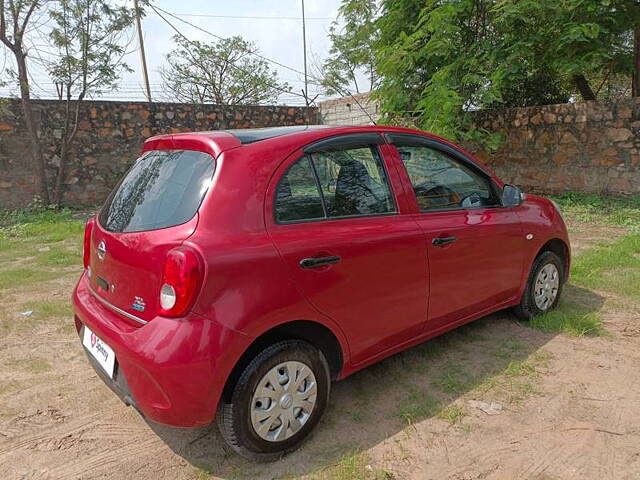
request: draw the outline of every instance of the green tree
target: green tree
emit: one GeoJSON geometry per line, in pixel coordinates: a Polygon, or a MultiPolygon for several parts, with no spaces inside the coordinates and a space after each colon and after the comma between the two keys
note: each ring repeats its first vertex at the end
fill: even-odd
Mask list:
{"type": "Polygon", "coordinates": [[[371,91],[377,87],[379,78],[376,68],[375,47],[379,34],[379,30],[375,24],[380,10],[379,2],[375,0],[344,0],[339,10],[339,14],[344,24],[337,20],[331,24],[329,35],[331,46],[328,58],[322,63],[319,85],[324,88],[326,94],[331,95],[340,94],[344,91],[359,93],[362,91],[357,77],[361,73],[366,80],[363,91],[371,91]]]}
{"type": "Polygon", "coordinates": [[[382,79],[376,94],[388,116],[413,116],[421,127],[452,138],[465,137],[469,124],[469,112],[476,109],[564,102],[578,95],[587,100],[596,98],[604,85],[625,78],[629,81],[634,70],[632,33],[639,23],[639,2],[632,0],[383,0],[381,17],[375,22],[380,34],[375,42],[376,68],[382,79]]]}
{"type": "Polygon", "coordinates": [[[59,164],[54,193],[54,203],[59,205],[62,199],[65,175],[71,147],[77,135],[80,119],[81,108],[87,96],[97,95],[106,90],[116,88],[122,72],[131,70],[123,60],[124,53],[123,36],[131,25],[134,17],[132,10],[105,0],[59,0],[52,3],[49,13],[53,23],[50,35],[52,45],[57,49],[58,54],[52,62],[48,64],[48,72],[58,87],[59,96],[65,103],[65,115],[62,127],[62,135],[58,147],[59,164]]]}
{"type": "Polygon", "coordinates": [[[31,92],[27,66],[27,50],[25,46],[25,37],[30,30],[33,19],[40,13],[43,5],[47,1],[29,0],[0,0],[0,40],[13,56],[17,69],[15,77],[19,85],[23,115],[28,137],[32,163],[37,173],[37,187],[42,200],[46,205],[50,201],[46,175],[46,167],[31,101],[31,92]]]}
{"type": "Polygon", "coordinates": [[[160,71],[167,92],[173,100],[192,103],[209,103],[235,105],[242,104],[258,104],[276,101],[280,94],[290,90],[289,84],[279,82],[276,71],[269,68],[268,62],[252,55],[257,52],[256,46],[238,36],[223,39],[217,42],[209,43],[188,40],[179,35],[173,37],[177,47],[166,56],[167,64],[160,71]]]}

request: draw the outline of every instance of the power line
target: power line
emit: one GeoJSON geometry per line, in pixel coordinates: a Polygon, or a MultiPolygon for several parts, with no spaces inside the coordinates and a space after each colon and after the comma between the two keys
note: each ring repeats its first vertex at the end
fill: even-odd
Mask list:
{"type": "MultiPolygon", "coordinates": [[[[189,22],[178,17],[150,3],[149,6],[152,10],[180,36],[184,39],[190,44],[194,45],[194,42],[187,38],[183,33],[161,14],[158,10],[159,10],[170,16],[188,24],[193,25],[189,22]]],[[[297,95],[302,96],[291,91],[280,87],[274,86],[273,89],[283,93],[297,95]]],[[[239,67],[233,63],[229,63],[229,66],[247,75],[249,72],[239,67]]],[[[224,40],[224,38],[213,34],[203,29],[200,29],[204,32],[214,36],[219,39],[224,40]]],[[[247,50],[247,53],[257,55],[262,57],[254,52],[247,50]]],[[[270,61],[266,58],[265,56],[265,60],[270,61]]]]}
{"type": "MultiPolygon", "coordinates": [[[[174,14],[154,5],[150,4],[149,5],[152,9],[181,36],[186,39],[189,43],[193,43],[183,35],[180,31],[161,15],[158,11],[159,10],[172,17],[198,30],[219,40],[224,40],[225,38],[215,34],[186,20],[178,17],[174,14]]],[[[351,97],[357,105],[367,116],[375,126],[376,122],[367,110],[362,106],[358,100],[348,89],[344,89],[333,83],[329,85],[341,95],[351,97]]],[[[257,57],[303,76],[306,74],[293,67],[286,65],[257,53],[250,50],[245,50],[249,54],[257,57]]],[[[316,77],[309,75],[309,77],[318,82],[322,81],[316,77]]]]}
{"type": "MultiPolygon", "coordinates": [[[[217,18],[234,19],[247,19],[270,20],[296,20],[301,21],[303,17],[287,16],[253,16],[231,15],[222,15],[200,14],[175,13],[173,14],[178,16],[193,17],[217,18]]],[[[306,17],[306,20],[314,20],[323,21],[334,20],[334,17],[306,17]]]]}
{"type": "MultiPolygon", "coordinates": [[[[213,33],[193,23],[178,17],[174,14],[151,4],[149,6],[175,30],[179,31],[159,14],[158,10],[198,30],[219,40],[225,40],[225,37],[213,33]]],[[[304,72],[301,71],[260,54],[250,50],[246,50],[247,53],[291,71],[304,76],[304,72]]],[[[187,38],[179,32],[178,33],[185,38],[187,38]]]]}

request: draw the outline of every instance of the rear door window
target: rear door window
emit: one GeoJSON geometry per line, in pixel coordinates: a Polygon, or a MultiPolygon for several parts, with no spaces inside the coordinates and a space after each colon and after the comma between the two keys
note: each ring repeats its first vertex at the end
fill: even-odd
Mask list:
{"type": "Polygon", "coordinates": [[[290,167],[280,179],[276,189],[275,202],[275,217],[277,222],[281,223],[345,217],[366,216],[395,213],[396,209],[386,172],[381,158],[375,145],[363,147],[312,153],[302,157],[290,167]]]}
{"type": "Polygon", "coordinates": [[[215,167],[215,160],[208,153],[186,150],[162,150],[147,152],[136,162],[107,199],[100,213],[99,220],[102,227],[111,232],[138,232],[166,228],[187,222],[195,215],[211,183],[215,167]]]}
{"type": "Polygon", "coordinates": [[[341,217],[383,214],[395,212],[395,207],[384,166],[376,147],[372,146],[344,150],[313,153],[311,157],[316,170],[326,206],[328,217],[341,217]]]}

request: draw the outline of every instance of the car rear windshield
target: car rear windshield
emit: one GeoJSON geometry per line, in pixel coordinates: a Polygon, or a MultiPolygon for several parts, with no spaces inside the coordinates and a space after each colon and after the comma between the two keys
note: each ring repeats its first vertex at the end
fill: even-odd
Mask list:
{"type": "Polygon", "coordinates": [[[202,152],[184,150],[148,151],[139,158],[107,199],[99,215],[99,220],[102,227],[111,232],[138,232],[165,228],[185,223],[195,215],[210,184],[216,163],[210,155],[202,152]]]}

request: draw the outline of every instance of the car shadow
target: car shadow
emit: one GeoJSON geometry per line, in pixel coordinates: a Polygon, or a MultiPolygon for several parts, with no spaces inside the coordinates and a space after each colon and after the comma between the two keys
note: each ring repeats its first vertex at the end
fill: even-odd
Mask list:
{"type": "MultiPolygon", "coordinates": [[[[509,395],[527,395],[527,388],[513,391],[501,390],[501,378],[518,373],[518,367],[526,362],[535,363],[541,359],[540,349],[557,335],[530,328],[518,322],[509,311],[503,311],[477,320],[371,366],[332,386],[331,399],[325,415],[310,437],[299,450],[275,462],[267,464],[252,463],[235,454],[223,441],[215,424],[205,428],[182,430],[149,423],[150,428],[177,454],[196,467],[221,478],[276,478],[318,473],[354,452],[368,449],[421,421],[438,416],[446,422],[448,407],[457,399],[471,391],[480,392],[504,402],[510,402],[509,395]]],[[[566,289],[563,301],[581,304],[587,313],[598,311],[604,302],[603,297],[589,290],[569,285],[566,289]]],[[[511,376],[508,385],[519,385],[511,376]]],[[[527,386],[526,374],[521,380],[523,386],[527,386]]]]}

